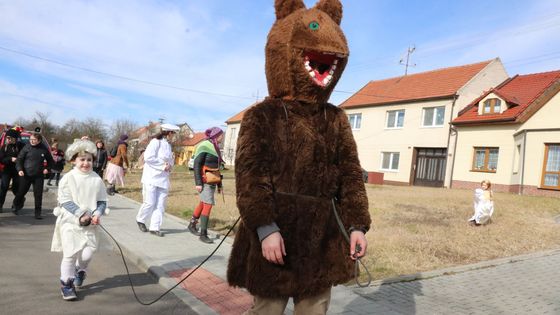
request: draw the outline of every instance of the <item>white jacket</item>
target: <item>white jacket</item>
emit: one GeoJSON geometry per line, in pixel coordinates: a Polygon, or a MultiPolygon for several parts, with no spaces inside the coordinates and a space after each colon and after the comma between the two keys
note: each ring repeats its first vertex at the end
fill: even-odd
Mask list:
{"type": "Polygon", "coordinates": [[[149,143],[144,153],[144,164],[141,182],[144,184],[152,185],[160,188],[169,189],[170,185],[169,176],[170,172],[164,170],[166,163],[172,167],[174,164],[174,158],[171,146],[165,138],[159,140],[154,138],[149,143]]]}

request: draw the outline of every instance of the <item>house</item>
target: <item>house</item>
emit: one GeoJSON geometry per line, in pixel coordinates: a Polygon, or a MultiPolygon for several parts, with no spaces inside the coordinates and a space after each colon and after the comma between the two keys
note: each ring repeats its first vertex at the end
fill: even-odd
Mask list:
{"type": "Polygon", "coordinates": [[[175,158],[175,165],[187,165],[189,159],[193,156],[196,145],[207,138],[204,132],[195,132],[192,138],[185,139],[180,143],[176,147],[174,151],[176,155],[175,158]]]}
{"type": "Polygon", "coordinates": [[[238,135],[242,119],[246,111],[258,103],[254,103],[249,106],[240,112],[231,117],[226,122],[227,127],[225,132],[223,152],[223,158],[226,164],[233,166],[235,163],[235,157],[237,142],[238,135]]]}
{"type": "Polygon", "coordinates": [[[458,133],[454,166],[452,188],[477,188],[484,178],[492,182],[494,191],[505,191],[523,194],[560,196],[560,70],[549,72],[514,76],[475,100],[460,113],[452,122],[458,133]]]}
{"type": "Polygon", "coordinates": [[[359,156],[363,169],[376,175],[383,174],[383,183],[402,185],[444,186],[449,187],[451,181],[449,161],[453,153],[454,135],[450,129],[450,123],[457,113],[485,91],[503,82],[508,76],[500,59],[496,58],[488,61],[436,70],[370,82],[340,105],[348,116],[357,145],[359,156]]]}

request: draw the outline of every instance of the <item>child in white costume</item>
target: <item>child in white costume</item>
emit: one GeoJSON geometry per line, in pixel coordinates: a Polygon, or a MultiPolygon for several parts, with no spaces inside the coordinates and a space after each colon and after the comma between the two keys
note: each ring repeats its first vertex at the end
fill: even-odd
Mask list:
{"type": "Polygon", "coordinates": [[[470,224],[478,225],[482,225],[488,223],[493,213],[494,209],[493,197],[493,193],[491,189],[491,184],[489,180],[483,180],[481,183],[481,188],[475,189],[474,202],[474,214],[469,220],[470,224]]]}
{"type": "Polygon", "coordinates": [[[71,171],[64,175],[59,184],[58,193],[58,206],[54,210],[54,214],[58,217],[56,223],[51,247],[51,251],[64,253],[61,264],[61,292],[64,300],[73,300],[77,298],[75,288],[81,286],[86,275],[86,269],[98,245],[98,237],[100,217],[108,212],[106,190],[102,179],[93,170],[92,164],[96,148],[95,144],[88,140],[76,140],[67,150],[66,156],[71,157],[70,161],[75,166],[71,171]]]}

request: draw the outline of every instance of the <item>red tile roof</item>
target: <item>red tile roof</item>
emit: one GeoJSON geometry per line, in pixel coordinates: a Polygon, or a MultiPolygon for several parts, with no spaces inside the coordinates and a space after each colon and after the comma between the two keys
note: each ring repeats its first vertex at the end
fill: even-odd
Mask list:
{"type": "Polygon", "coordinates": [[[257,104],[258,102],[252,104],[240,112],[233,116],[227,120],[226,121],[227,124],[236,123],[237,123],[241,122],[246,111],[250,108],[257,104]]]}
{"type": "Polygon", "coordinates": [[[354,107],[378,105],[392,103],[399,103],[427,99],[451,97],[463,86],[490,63],[498,59],[494,59],[478,63],[446,68],[382,80],[370,82],[360,90],[345,101],[339,106],[342,108],[350,108],[354,107]]]}
{"type": "Polygon", "coordinates": [[[453,120],[453,124],[501,123],[506,122],[521,122],[525,121],[535,112],[548,101],[547,97],[551,97],[560,91],[560,70],[547,72],[523,75],[517,75],[505,81],[497,87],[486,92],[480,97],[475,100],[461,111],[459,113],[458,117],[453,120]],[[478,113],[478,103],[492,92],[507,102],[508,109],[501,113],[480,115],[478,113]],[[541,96],[545,96],[545,101],[536,102],[541,96]]]}
{"type": "Polygon", "coordinates": [[[206,139],[206,136],[204,132],[196,132],[198,133],[194,133],[193,138],[188,138],[184,140],[181,144],[183,146],[193,146],[206,139]]]}

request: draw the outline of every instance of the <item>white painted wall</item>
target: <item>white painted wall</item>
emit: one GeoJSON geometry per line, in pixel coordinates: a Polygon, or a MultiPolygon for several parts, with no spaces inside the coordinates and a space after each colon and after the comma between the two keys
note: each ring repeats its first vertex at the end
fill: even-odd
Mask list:
{"type": "Polygon", "coordinates": [[[224,153],[223,158],[227,165],[234,166],[235,162],[235,155],[238,135],[241,123],[231,123],[227,124],[224,140],[224,147],[223,151],[224,153]]]}

